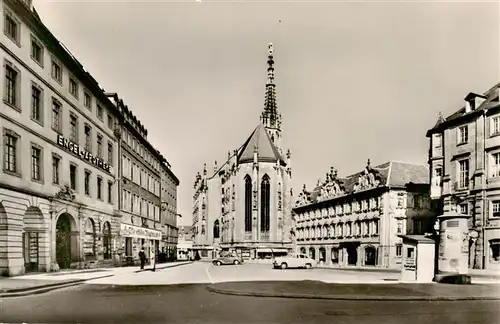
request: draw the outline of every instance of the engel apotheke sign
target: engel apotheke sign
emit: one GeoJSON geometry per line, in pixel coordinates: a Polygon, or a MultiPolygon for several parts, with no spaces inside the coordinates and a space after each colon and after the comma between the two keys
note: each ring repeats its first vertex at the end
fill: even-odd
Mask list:
{"type": "Polygon", "coordinates": [[[62,147],[66,148],[70,152],[80,157],[80,158],[88,161],[95,166],[100,168],[109,173],[111,173],[111,166],[99,158],[94,156],[89,152],[85,150],[80,148],[79,145],[65,138],[61,135],[57,135],[57,144],[62,147]]]}
{"type": "Polygon", "coordinates": [[[142,238],[149,239],[161,240],[162,238],[162,232],[160,231],[144,228],[130,225],[122,223],[120,227],[120,235],[126,237],[142,238]]]}

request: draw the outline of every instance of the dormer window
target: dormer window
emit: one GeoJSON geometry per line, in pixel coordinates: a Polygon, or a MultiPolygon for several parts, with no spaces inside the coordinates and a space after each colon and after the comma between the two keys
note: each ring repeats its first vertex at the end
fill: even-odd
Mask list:
{"type": "Polygon", "coordinates": [[[465,113],[467,113],[476,109],[480,107],[480,105],[488,98],[484,96],[474,93],[469,93],[465,98],[466,103],[465,106],[465,113]]]}

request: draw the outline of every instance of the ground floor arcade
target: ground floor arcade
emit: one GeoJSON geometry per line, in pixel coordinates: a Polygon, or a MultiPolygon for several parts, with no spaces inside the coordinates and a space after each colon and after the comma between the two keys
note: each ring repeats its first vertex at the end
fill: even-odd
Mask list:
{"type": "Polygon", "coordinates": [[[320,266],[345,267],[381,267],[382,265],[380,253],[380,247],[378,243],[370,244],[358,242],[344,242],[346,243],[332,244],[323,244],[297,245],[297,253],[304,254],[315,260],[320,266]]]}
{"type": "Polygon", "coordinates": [[[118,222],[116,217],[108,211],[96,210],[87,206],[74,203],[69,195],[49,199],[34,196],[12,190],[0,189],[0,271],[3,276],[14,276],[29,272],[37,272],[56,271],[69,268],[88,268],[103,264],[113,264],[114,238],[118,231],[118,222]]]}

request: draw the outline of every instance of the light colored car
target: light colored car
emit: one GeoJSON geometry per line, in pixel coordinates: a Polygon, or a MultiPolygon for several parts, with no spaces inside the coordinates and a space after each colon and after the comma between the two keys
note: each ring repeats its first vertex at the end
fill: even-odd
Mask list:
{"type": "Polygon", "coordinates": [[[213,264],[218,266],[223,265],[227,265],[231,264],[238,265],[243,263],[243,259],[239,256],[232,254],[233,255],[228,255],[222,256],[213,260],[213,264]]]}
{"type": "Polygon", "coordinates": [[[274,259],[273,263],[273,267],[276,268],[286,269],[289,268],[304,268],[309,269],[316,265],[316,261],[306,255],[302,254],[296,254],[298,255],[293,255],[282,257],[278,257],[274,259]]]}

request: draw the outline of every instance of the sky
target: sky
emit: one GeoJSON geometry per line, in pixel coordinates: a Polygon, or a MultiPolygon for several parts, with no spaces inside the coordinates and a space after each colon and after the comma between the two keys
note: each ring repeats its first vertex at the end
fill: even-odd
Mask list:
{"type": "Polygon", "coordinates": [[[295,194],[306,184],[310,190],[332,165],[344,176],[360,171],[369,159],[374,166],[390,160],[426,164],[429,144],[425,134],[435,123],[440,110],[445,117],[460,108],[467,93],[485,91],[500,81],[499,6],[497,2],[357,2],[215,1],[60,1],[34,0],[35,7],[44,23],[61,40],[107,92],[117,92],[147,128],[149,141],[166,157],[180,181],[178,200],[179,225],[191,225],[193,186],[196,173],[201,172],[206,162],[209,172],[217,159],[219,166],[231,151],[241,146],[257,125],[264,105],[268,43],[274,43],[276,91],[279,111],[283,117],[283,143],[292,152],[292,179],[295,194]]]}

